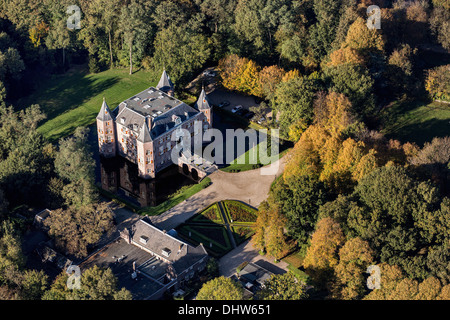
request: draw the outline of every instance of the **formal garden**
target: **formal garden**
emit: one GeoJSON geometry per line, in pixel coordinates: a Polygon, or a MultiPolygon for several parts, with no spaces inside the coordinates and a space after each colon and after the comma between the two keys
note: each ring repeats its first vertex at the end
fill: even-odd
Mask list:
{"type": "Polygon", "coordinates": [[[179,236],[185,240],[195,245],[202,243],[210,255],[217,258],[222,256],[233,249],[233,242],[238,245],[250,238],[254,234],[253,225],[255,224],[257,216],[257,210],[241,202],[232,200],[226,200],[212,204],[176,228],[179,236]],[[231,232],[229,232],[227,227],[229,227],[231,232]]]}

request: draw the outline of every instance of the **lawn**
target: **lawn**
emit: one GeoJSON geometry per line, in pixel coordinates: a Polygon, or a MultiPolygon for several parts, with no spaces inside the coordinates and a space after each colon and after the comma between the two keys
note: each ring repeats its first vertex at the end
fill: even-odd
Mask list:
{"type": "Polygon", "coordinates": [[[441,137],[450,135],[450,104],[435,102],[425,102],[416,100],[414,101],[397,101],[383,111],[382,115],[384,127],[383,132],[387,137],[397,139],[403,142],[414,142],[421,146],[426,142],[430,141],[435,137],[441,137]]]}
{"type": "MultiPolygon", "coordinates": [[[[256,169],[262,167],[263,165],[260,158],[259,153],[260,144],[259,144],[248,150],[243,154],[234,160],[229,164],[226,167],[220,168],[221,171],[226,172],[241,172],[256,169]],[[256,156],[256,161],[253,160],[256,156]]],[[[280,149],[278,155],[270,156],[266,155],[265,156],[263,152],[263,157],[264,163],[272,163],[283,157],[291,148],[280,145],[280,149]]]]}
{"type": "Polygon", "coordinates": [[[94,74],[89,74],[85,67],[77,66],[60,75],[53,75],[41,82],[33,94],[22,99],[17,102],[18,107],[24,107],[34,104],[39,104],[43,112],[47,115],[47,119],[39,126],[38,131],[51,141],[55,141],[60,138],[69,135],[79,126],[87,126],[94,123],[104,96],[111,109],[115,108],[119,103],[151,86],[156,86],[159,77],[155,72],[137,71],[131,75],[124,69],[113,69],[94,74]]]}

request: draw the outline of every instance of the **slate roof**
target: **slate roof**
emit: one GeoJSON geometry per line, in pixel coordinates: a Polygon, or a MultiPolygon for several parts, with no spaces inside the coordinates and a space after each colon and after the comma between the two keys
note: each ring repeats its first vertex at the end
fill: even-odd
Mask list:
{"type": "Polygon", "coordinates": [[[132,241],[157,255],[166,259],[170,262],[177,273],[180,273],[208,255],[203,245],[195,247],[180,240],[159,229],[143,219],[140,219],[134,226],[132,233],[132,241]],[[146,243],[142,242],[141,239],[145,239],[146,243]]]}
{"type": "Polygon", "coordinates": [[[111,112],[104,98],[103,101],[102,106],[100,110],[100,111],[97,116],[97,119],[101,121],[108,121],[112,120],[111,113],[111,112]]]}
{"type": "Polygon", "coordinates": [[[194,107],[200,110],[210,109],[211,107],[211,105],[208,99],[205,91],[203,87],[202,86],[202,90],[198,99],[194,107]]]}
{"type": "Polygon", "coordinates": [[[160,90],[165,91],[173,90],[174,88],[174,86],[170,78],[166,72],[166,70],[164,70],[162,74],[158,84],[156,87],[156,88],[160,90]]]}
{"type": "Polygon", "coordinates": [[[193,116],[197,115],[199,111],[189,106],[183,102],[167,95],[156,88],[151,87],[121,103],[118,108],[118,115],[115,117],[117,122],[127,127],[139,136],[142,132],[146,117],[152,117],[151,128],[149,128],[150,138],[154,139],[171,129],[176,125],[173,119],[173,115],[180,117],[182,123],[193,116]]]}
{"type": "Polygon", "coordinates": [[[144,122],[142,126],[138,137],[137,140],[144,143],[152,141],[151,133],[150,132],[147,123],[148,122],[144,120],[144,122]]]}

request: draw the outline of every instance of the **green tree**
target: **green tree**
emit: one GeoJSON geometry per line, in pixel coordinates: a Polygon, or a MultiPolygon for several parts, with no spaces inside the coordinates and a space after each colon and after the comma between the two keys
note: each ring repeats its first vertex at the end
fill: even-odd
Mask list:
{"type": "Polygon", "coordinates": [[[67,281],[69,276],[64,270],[55,280],[48,291],[47,290],[43,296],[43,300],[131,300],[132,297],[130,292],[122,287],[119,291],[117,279],[109,268],[99,268],[98,266],[94,266],[82,271],[80,282],[80,289],[69,289],[67,286],[67,281]]]}
{"type": "Polygon", "coordinates": [[[93,203],[97,196],[94,187],[94,174],[95,162],[89,149],[87,141],[88,129],[80,127],[78,127],[72,137],[61,139],[59,143],[59,149],[56,154],[54,163],[56,172],[60,178],[62,178],[65,184],[61,192],[61,194],[65,200],[67,205],[79,207],[93,203]]]}
{"type": "Polygon", "coordinates": [[[211,52],[210,44],[206,36],[198,32],[194,29],[189,29],[184,26],[171,24],[168,28],[160,30],[156,35],[154,43],[154,48],[153,63],[155,68],[160,68],[165,65],[171,77],[175,82],[180,83],[186,82],[195,71],[201,68],[210,56],[211,52]]]}
{"type": "Polygon", "coordinates": [[[122,33],[125,45],[128,49],[129,55],[129,74],[131,75],[133,72],[133,51],[141,52],[144,50],[145,42],[136,40],[144,40],[142,39],[138,39],[139,36],[146,33],[146,24],[144,19],[146,13],[144,5],[138,0],[132,0],[129,5],[122,8],[119,20],[119,31],[122,33]]]}
{"type": "Polygon", "coordinates": [[[242,286],[238,283],[229,278],[222,276],[213,279],[207,282],[202,286],[197,295],[197,300],[242,300],[243,296],[243,290],[242,286]]]}
{"type": "Polygon", "coordinates": [[[352,113],[365,119],[369,118],[374,115],[375,108],[374,81],[366,68],[359,65],[349,64],[343,64],[333,67],[326,68],[324,72],[325,79],[328,83],[330,90],[335,92],[344,94],[350,100],[352,107],[352,113]]]}
{"type": "Polygon", "coordinates": [[[305,284],[300,281],[290,272],[278,275],[272,275],[269,279],[265,280],[264,284],[264,288],[258,293],[258,298],[264,300],[300,300],[304,299],[308,296],[305,291],[305,284]]]}
{"type": "Polygon", "coordinates": [[[306,249],[308,244],[310,235],[314,230],[318,215],[317,212],[319,207],[326,202],[326,193],[324,185],[316,178],[309,176],[292,176],[286,181],[281,177],[274,186],[271,193],[274,198],[274,202],[279,203],[282,214],[286,217],[287,221],[286,226],[288,235],[294,238],[302,248],[306,249]]]}
{"type": "Polygon", "coordinates": [[[297,120],[303,119],[307,123],[311,123],[313,118],[313,101],[315,96],[315,92],[320,89],[318,81],[314,76],[310,77],[301,76],[303,77],[296,77],[286,82],[282,82],[277,86],[272,103],[273,109],[277,111],[280,115],[280,136],[286,138],[288,134],[290,126],[297,120]]]}

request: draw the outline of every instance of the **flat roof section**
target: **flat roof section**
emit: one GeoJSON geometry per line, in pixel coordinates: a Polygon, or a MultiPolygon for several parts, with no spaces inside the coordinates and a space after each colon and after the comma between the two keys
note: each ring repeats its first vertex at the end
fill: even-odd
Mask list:
{"type": "Polygon", "coordinates": [[[143,91],[122,102],[129,108],[145,116],[151,116],[154,118],[158,116],[183,103],[183,102],[153,87],[151,87],[143,91]]]}
{"type": "Polygon", "coordinates": [[[108,244],[99,251],[85,260],[80,265],[81,271],[92,267],[95,265],[102,268],[110,268],[115,276],[117,277],[119,283],[119,287],[124,287],[132,293],[134,299],[141,300],[150,296],[163,287],[162,285],[157,282],[152,280],[145,276],[141,275],[137,279],[132,279],[131,275],[133,271],[133,262],[136,262],[136,268],[137,268],[146,261],[153,257],[152,255],[134,245],[127,243],[123,238],[118,238],[118,239],[108,244]]]}

